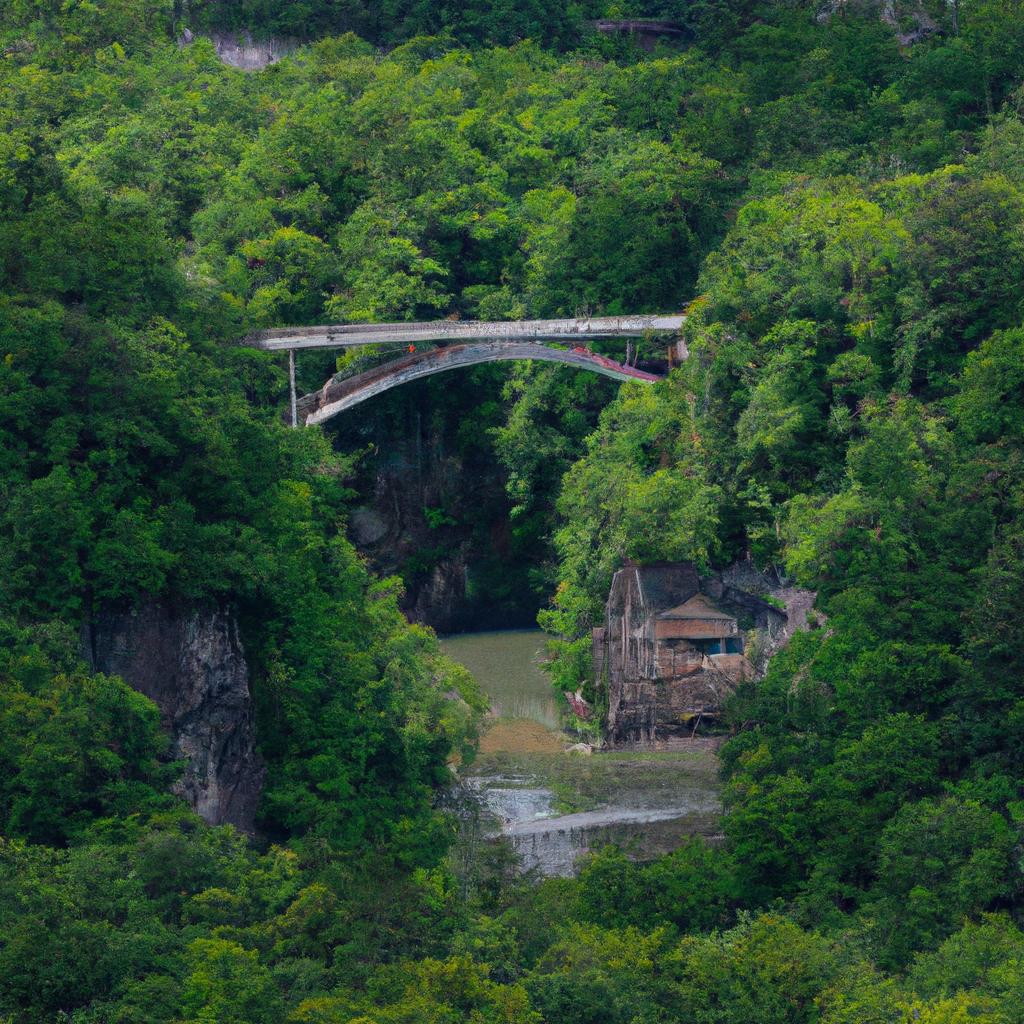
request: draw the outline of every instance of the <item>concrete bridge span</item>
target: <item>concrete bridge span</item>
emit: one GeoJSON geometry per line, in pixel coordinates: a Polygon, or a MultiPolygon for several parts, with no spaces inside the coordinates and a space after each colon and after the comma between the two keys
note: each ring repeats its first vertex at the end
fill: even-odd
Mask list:
{"type": "MultiPolygon", "coordinates": [[[[677,334],[687,318],[681,314],[630,315],[498,322],[447,320],[424,322],[283,327],[256,332],[241,340],[241,344],[268,351],[288,351],[292,425],[319,423],[375,395],[410,380],[462,366],[501,360],[535,359],[572,365],[618,379],[653,380],[657,378],[588,351],[584,346],[588,340],[677,334]],[[296,351],[315,348],[343,348],[373,344],[406,346],[413,354],[346,380],[336,376],[317,392],[298,399],[295,384],[296,351]],[[435,343],[438,349],[415,353],[416,344],[435,343]],[[541,342],[559,342],[567,348],[546,347],[541,342]]],[[[684,342],[680,341],[670,358],[686,358],[684,342]]]]}
{"type": "Polygon", "coordinates": [[[569,349],[522,341],[482,341],[477,343],[454,345],[410,354],[352,377],[335,376],[319,390],[296,400],[296,422],[311,425],[320,423],[381,393],[416,379],[458,368],[490,362],[510,360],[538,360],[559,363],[591,371],[618,380],[637,380],[649,383],[662,378],[631,367],[624,366],[579,346],[569,349]]]}
{"type": "Polygon", "coordinates": [[[415,344],[427,342],[451,342],[484,340],[505,341],[560,341],[569,342],[610,338],[637,337],[650,333],[663,334],[677,332],[686,320],[682,314],[663,315],[632,315],[496,322],[447,320],[429,322],[331,325],[275,328],[254,333],[243,340],[243,344],[265,350],[298,350],[310,348],[340,348],[360,345],[390,343],[415,344]]]}

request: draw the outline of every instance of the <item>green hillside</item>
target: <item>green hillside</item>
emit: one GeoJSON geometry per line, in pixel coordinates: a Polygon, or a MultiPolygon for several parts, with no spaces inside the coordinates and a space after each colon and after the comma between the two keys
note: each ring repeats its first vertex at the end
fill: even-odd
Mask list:
{"type": "MultiPolygon", "coordinates": [[[[730,2],[650,5],[237,0],[6,0],[0,17],[0,1022],[223,1024],[868,1024],[1014,1024],[1024,1017],[1024,14],[1015,0],[895,8],[730,2]],[[557,689],[589,688],[589,643],[614,571],[625,561],[691,560],[706,568],[748,558],[818,592],[818,620],[733,699],[726,714],[724,839],[639,865],[610,850],[588,859],[578,879],[520,879],[499,847],[484,850],[468,875],[446,857],[457,828],[445,805],[453,761],[471,761],[484,702],[472,680],[399,611],[401,579],[376,579],[347,536],[348,520],[412,399],[397,389],[356,428],[287,429],[287,373],[280,358],[234,344],[251,329],[286,324],[456,318],[502,319],[685,310],[689,359],[657,386],[615,385],[545,365],[474,369],[465,386],[425,385],[437,432],[467,471],[448,508],[423,509],[426,527],[480,537],[507,518],[501,557],[483,565],[477,586],[518,608],[542,602],[557,689]],[[203,823],[169,788],[178,775],[153,702],[81,662],[82,621],[144,604],[231,609],[247,650],[265,780],[255,839],[203,823]],[[302,44],[289,58],[251,75],[223,65],[206,35],[216,29],[291,36],[302,44]],[[598,16],[675,18],[683,34],[652,45],[592,28],[598,16]]],[[[299,385],[313,391],[336,369],[334,354],[302,355],[299,385]]],[[[406,561],[406,583],[445,556],[441,539],[406,561]]]]}

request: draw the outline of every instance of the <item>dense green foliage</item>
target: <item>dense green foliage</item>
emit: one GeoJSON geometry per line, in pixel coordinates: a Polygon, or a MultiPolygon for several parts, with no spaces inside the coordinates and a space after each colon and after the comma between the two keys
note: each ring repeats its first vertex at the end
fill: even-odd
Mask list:
{"type": "MultiPolygon", "coordinates": [[[[1021,858],[1024,752],[1024,13],[1010,0],[935,7],[933,36],[904,49],[873,7],[819,20],[809,5],[732,4],[350,3],[9,0],[0,13],[0,1018],[20,1022],[608,1022],[1015,1022],[1024,1018],[1021,858]],[[279,360],[231,344],[248,329],[282,323],[687,309],[689,360],[657,387],[613,386],[551,368],[479,369],[464,392],[430,384],[442,436],[465,466],[496,465],[512,513],[501,555],[530,562],[531,585],[547,592],[560,688],[586,683],[588,633],[622,560],[690,559],[705,567],[748,557],[818,591],[819,626],[795,639],[730,705],[722,846],[691,845],[644,866],[611,851],[590,859],[578,880],[517,881],[500,849],[484,852],[469,873],[444,858],[454,823],[435,808],[454,757],[471,758],[479,698],[471,681],[398,611],[397,581],[375,581],[345,536],[353,483],[379,455],[359,451],[409,400],[393,394],[357,428],[290,432],[281,421],[286,383],[279,360]],[[202,823],[168,792],[176,776],[154,706],[119,680],[88,672],[78,658],[78,625],[100,612],[152,601],[231,609],[244,631],[267,774],[256,841],[202,823]],[[258,75],[224,68],[206,39],[179,49],[173,35],[184,23],[326,37],[258,75]],[[604,14],[679,17],[690,36],[650,53],[589,31],[586,20],[604,14]]],[[[461,527],[485,537],[500,509],[466,485],[422,510],[437,539],[402,574],[429,574],[461,527]]],[[[334,357],[302,358],[300,385],[318,387],[334,357]]]]}
{"type": "MultiPolygon", "coordinates": [[[[544,3],[540,0],[468,0],[456,5],[424,0],[386,0],[380,4],[364,0],[262,0],[176,0],[176,16],[202,27],[248,31],[255,29],[256,35],[279,34],[300,38],[352,32],[381,46],[392,46],[421,35],[448,35],[467,45],[512,45],[527,38],[553,49],[573,48],[583,44],[602,45],[594,30],[594,18],[653,17],[669,19],[685,32],[706,41],[723,36],[750,7],[741,3],[731,5],[714,0],[652,0],[642,5],[631,3],[606,4],[603,0],[578,0],[563,4],[544,3]]],[[[601,49],[613,51],[618,47],[605,44],[601,49]]]]}

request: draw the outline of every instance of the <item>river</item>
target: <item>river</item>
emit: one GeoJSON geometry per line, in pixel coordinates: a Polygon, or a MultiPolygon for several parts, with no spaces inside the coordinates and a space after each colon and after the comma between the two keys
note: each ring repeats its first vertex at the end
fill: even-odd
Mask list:
{"type": "Polygon", "coordinates": [[[441,639],[445,653],[468,668],[490,699],[492,715],[503,722],[532,721],[552,730],[558,727],[558,713],[549,679],[541,666],[544,655],[545,635],[541,630],[519,630],[461,634],[441,639]]]}
{"type": "Polygon", "coordinates": [[[720,797],[714,741],[698,740],[685,749],[668,752],[608,751],[587,755],[566,750],[574,741],[558,729],[558,710],[548,677],[541,668],[545,635],[539,630],[475,633],[441,639],[444,652],[469,668],[492,703],[478,758],[464,773],[465,786],[485,810],[486,827],[507,837],[525,869],[548,875],[572,875],[582,853],[613,842],[634,857],[646,859],[671,851],[690,835],[716,836],[720,797]]]}

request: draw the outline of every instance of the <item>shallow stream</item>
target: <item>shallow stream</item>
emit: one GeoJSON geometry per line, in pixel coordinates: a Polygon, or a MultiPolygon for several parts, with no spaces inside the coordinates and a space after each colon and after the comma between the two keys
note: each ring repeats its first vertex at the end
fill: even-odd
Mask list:
{"type": "Polygon", "coordinates": [[[565,750],[573,741],[557,729],[558,711],[548,678],[541,668],[545,635],[540,631],[503,631],[455,636],[441,641],[446,653],[469,668],[491,701],[491,715],[477,761],[465,772],[466,793],[483,807],[485,827],[508,838],[525,868],[547,875],[571,875],[581,854],[614,842],[636,858],[647,859],[672,850],[690,835],[715,836],[720,804],[714,743],[699,739],[686,749],[669,752],[610,751],[586,755],[565,750]]]}

